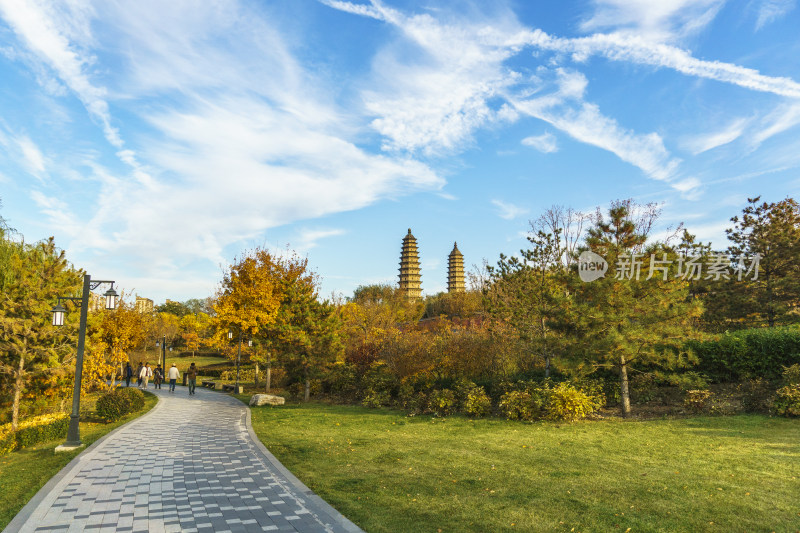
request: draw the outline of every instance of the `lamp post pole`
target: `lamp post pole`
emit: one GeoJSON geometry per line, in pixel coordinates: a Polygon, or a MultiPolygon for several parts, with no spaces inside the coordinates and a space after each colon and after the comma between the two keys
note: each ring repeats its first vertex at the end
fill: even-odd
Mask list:
{"type": "Polygon", "coordinates": [[[60,304],[60,300],[80,301],[80,310],[79,333],[78,339],[72,408],[66,443],[56,448],[57,451],[70,450],[82,446],[79,429],[80,411],[80,399],[85,338],[89,303],[89,296],[92,290],[105,283],[111,283],[111,289],[105,293],[106,299],[106,309],[115,309],[117,293],[113,289],[114,281],[98,280],[92,280],[90,275],[86,274],[84,277],[82,293],[81,297],[58,297],[59,302],[53,310],[53,325],[58,326],[63,325],[65,309],[60,304]]]}
{"type": "Polygon", "coordinates": [[[239,388],[239,383],[240,361],[242,345],[242,331],[240,326],[239,336],[239,340],[237,356],[236,375],[236,393],[238,394],[240,389],[239,388]]]}
{"type": "Polygon", "coordinates": [[[162,345],[161,343],[162,351],[162,373],[164,377],[162,377],[162,381],[163,381],[165,376],[166,376],[166,336],[164,335],[162,339],[162,345]]]}

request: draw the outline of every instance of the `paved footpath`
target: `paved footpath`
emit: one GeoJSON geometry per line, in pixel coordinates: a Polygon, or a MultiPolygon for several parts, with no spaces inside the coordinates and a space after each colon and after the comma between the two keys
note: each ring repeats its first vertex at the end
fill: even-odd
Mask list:
{"type": "Polygon", "coordinates": [[[4,532],[102,532],[111,531],[156,532],[203,532],[226,533],[271,531],[292,532],[357,532],[361,530],[313,493],[281,465],[258,440],[251,429],[249,409],[237,400],[225,394],[198,388],[196,396],[188,396],[187,388],[179,386],[173,394],[166,388],[154,391],[151,384],[150,390],[160,397],[158,405],[148,413],[114,431],[85,450],[46,485],[39,492],[6,528],[4,532]]]}

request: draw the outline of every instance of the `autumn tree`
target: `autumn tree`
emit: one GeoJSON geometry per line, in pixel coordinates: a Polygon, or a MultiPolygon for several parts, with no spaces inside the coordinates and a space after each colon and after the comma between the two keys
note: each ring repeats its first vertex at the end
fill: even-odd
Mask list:
{"type": "Polygon", "coordinates": [[[575,268],[569,278],[568,295],[564,301],[565,312],[560,326],[573,356],[582,359],[589,369],[612,368],[619,373],[622,412],[625,417],[630,415],[629,374],[632,368],[644,366],[670,368],[685,364],[688,356],[684,350],[684,341],[695,336],[695,321],[702,311],[700,301],[689,298],[688,282],[676,271],[677,257],[674,249],[664,242],[647,244],[648,234],[660,212],[656,206],[638,206],[630,202],[614,202],[610,208],[608,219],[598,215],[584,242],[586,249],[602,256],[610,266],[605,276],[590,282],[580,281],[575,268]]]}
{"type": "Polygon", "coordinates": [[[225,272],[213,306],[214,314],[212,321],[213,331],[212,342],[231,357],[233,352],[230,348],[228,332],[246,338],[258,335],[261,330],[274,322],[281,302],[283,286],[279,283],[283,275],[285,260],[275,256],[268,251],[260,248],[256,248],[234,261],[225,272]]]}
{"type": "Polygon", "coordinates": [[[266,349],[279,353],[286,363],[299,371],[304,384],[304,399],[308,401],[310,394],[310,380],[322,371],[325,364],[335,359],[342,349],[340,338],[338,332],[340,326],[334,305],[327,301],[319,301],[318,296],[319,281],[317,277],[309,268],[307,259],[292,256],[275,261],[277,266],[275,280],[280,300],[273,322],[267,325],[260,336],[261,343],[266,349]]]}
{"type": "Polygon", "coordinates": [[[141,314],[137,312],[133,304],[126,302],[123,295],[118,301],[116,309],[112,310],[103,309],[93,313],[88,328],[90,332],[84,365],[84,373],[85,379],[82,385],[88,390],[106,387],[106,379],[110,379],[109,388],[114,389],[117,375],[122,375],[123,366],[129,359],[129,352],[140,345],[145,335],[145,322],[141,314]]]}
{"type": "Polygon", "coordinates": [[[19,409],[22,396],[32,379],[45,377],[60,370],[68,362],[76,336],[74,331],[58,332],[51,324],[51,310],[58,295],[68,295],[79,291],[81,284],[81,273],[73,268],[67,261],[63,250],[58,250],[52,238],[46,241],[33,245],[12,241],[3,233],[0,237],[0,334],[0,372],[10,377],[12,393],[12,427],[16,428],[19,421],[19,409]]]}

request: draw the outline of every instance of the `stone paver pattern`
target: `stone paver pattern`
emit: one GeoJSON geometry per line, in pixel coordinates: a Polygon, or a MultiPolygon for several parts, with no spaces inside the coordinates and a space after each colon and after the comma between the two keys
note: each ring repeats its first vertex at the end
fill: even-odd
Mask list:
{"type": "Polygon", "coordinates": [[[159,533],[174,532],[198,532],[231,533],[264,531],[316,533],[357,532],[361,530],[309,490],[281,465],[256,438],[249,426],[249,411],[245,405],[226,394],[200,389],[191,397],[184,386],[171,393],[166,388],[155,390],[148,388],[160,397],[158,405],[148,413],[113,432],[84,451],[42,489],[8,526],[5,531],[40,532],[90,532],[123,531],[159,533]]]}

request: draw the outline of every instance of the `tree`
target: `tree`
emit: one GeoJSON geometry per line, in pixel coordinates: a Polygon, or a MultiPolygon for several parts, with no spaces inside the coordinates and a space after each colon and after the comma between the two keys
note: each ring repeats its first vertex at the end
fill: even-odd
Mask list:
{"type": "Polygon", "coordinates": [[[529,249],[520,251],[522,259],[502,255],[497,267],[489,269],[494,281],[486,294],[490,313],[494,318],[505,322],[512,326],[522,341],[535,353],[540,355],[545,364],[545,376],[549,377],[552,357],[560,344],[557,340],[551,325],[555,314],[559,312],[562,306],[564,268],[561,260],[564,250],[560,235],[560,229],[556,229],[555,234],[538,229],[536,233],[527,238],[533,246],[529,249]]]}
{"type": "Polygon", "coordinates": [[[652,206],[637,206],[631,202],[613,202],[607,221],[599,215],[584,241],[587,249],[605,258],[617,271],[590,282],[583,282],[577,277],[575,268],[569,279],[569,292],[564,301],[565,310],[561,327],[573,356],[581,358],[591,370],[598,368],[614,368],[619,372],[622,414],[630,416],[629,370],[640,366],[674,368],[686,362],[689,355],[684,350],[684,340],[696,336],[694,322],[703,310],[700,301],[689,297],[688,283],[678,275],[675,269],[677,254],[667,243],[654,243],[646,248],[648,233],[660,212],[652,206]],[[639,262],[649,254],[649,269],[639,262]],[[645,279],[639,278],[640,269],[649,276],[645,279]]]}
{"type": "Polygon", "coordinates": [[[800,206],[795,200],[788,198],[776,203],[760,203],[760,197],[747,199],[749,204],[743,211],[741,217],[736,216],[731,219],[733,227],[725,230],[732,245],[728,248],[731,264],[741,268],[749,268],[757,258],[759,268],[757,277],[753,274],[740,277],[739,272],[729,281],[731,288],[740,296],[728,310],[729,314],[744,320],[745,325],[765,325],[772,328],[777,324],[800,321],[800,206]]]}
{"type": "Polygon", "coordinates": [[[260,338],[262,345],[281,354],[284,359],[299,370],[304,383],[304,400],[308,401],[310,394],[310,381],[313,376],[321,371],[325,363],[334,360],[341,351],[342,347],[338,333],[339,323],[335,307],[327,301],[318,301],[318,277],[308,269],[308,260],[294,256],[276,261],[277,266],[275,280],[280,300],[274,320],[265,327],[260,338]]]}
{"type": "Polygon", "coordinates": [[[232,330],[235,334],[247,337],[255,336],[265,327],[274,322],[281,302],[283,287],[279,282],[283,275],[285,260],[276,257],[266,250],[257,248],[233,262],[225,273],[213,307],[214,313],[212,320],[214,329],[213,343],[223,349],[229,347],[228,332],[232,330]]]}
{"type": "Polygon", "coordinates": [[[180,319],[180,329],[182,338],[187,350],[192,351],[192,357],[194,357],[196,352],[201,346],[209,321],[209,316],[202,312],[196,314],[187,314],[180,319]]]}
{"type": "Polygon", "coordinates": [[[119,298],[116,310],[101,310],[94,313],[90,325],[91,332],[84,362],[84,371],[85,379],[82,385],[87,390],[106,387],[106,379],[110,378],[109,388],[113,390],[118,370],[121,376],[123,364],[129,360],[129,352],[141,343],[145,336],[145,323],[141,314],[136,311],[134,305],[125,301],[124,296],[119,298]]]}
{"type": "Polygon", "coordinates": [[[76,337],[75,333],[69,330],[61,334],[50,324],[52,307],[58,295],[67,295],[79,291],[81,284],[81,272],[75,270],[67,261],[63,250],[58,250],[52,238],[32,246],[19,242],[10,241],[3,235],[0,239],[0,258],[2,269],[0,277],[0,372],[11,377],[12,397],[12,427],[16,430],[19,420],[19,408],[22,395],[32,378],[44,376],[60,369],[67,361],[76,337]]]}

